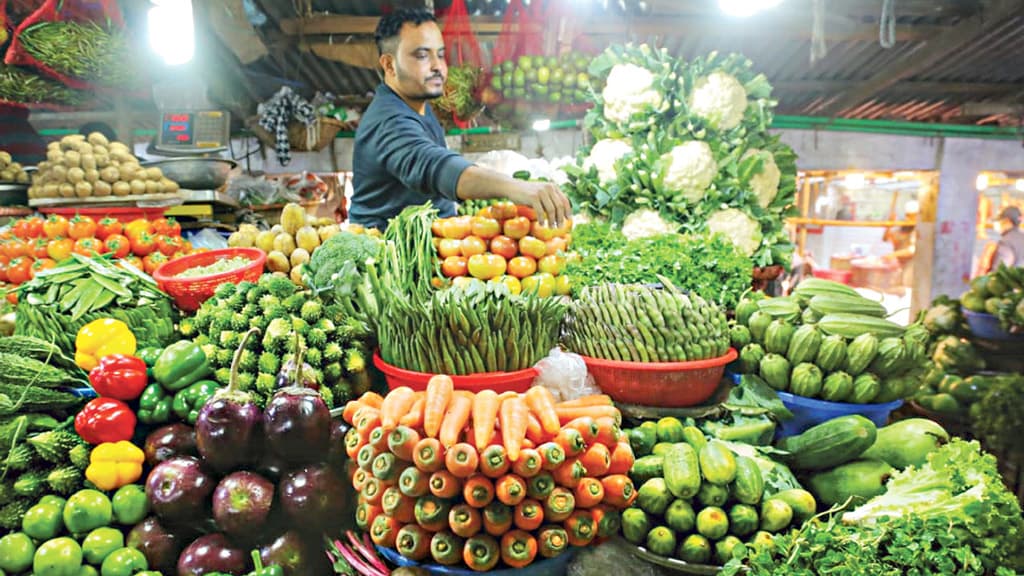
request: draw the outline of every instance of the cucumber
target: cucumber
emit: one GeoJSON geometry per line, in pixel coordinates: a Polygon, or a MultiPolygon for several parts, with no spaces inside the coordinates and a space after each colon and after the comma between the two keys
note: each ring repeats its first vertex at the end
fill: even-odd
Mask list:
{"type": "Polygon", "coordinates": [[[672,496],[667,487],[665,480],[662,478],[651,478],[642,484],[638,491],[637,504],[639,507],[649,514],[659,516],[665,512],[672,500],[672,496]]]}
{"type": "Polygon", "coordinates": [[[683,431],[684,427],[683,423],[678,418],[672,417],[660,418],[656,424],[657,428],[657,436],[658,442],[665,442],[674,443],[684,441],[683,431]]]}
{"type": "Polygon", "coordinates": [[[743,553],[743,543],[736,536],[730,535],[715,543],[715,559],[720,565],[725,565],[737,555],[743,553]]]}
{"type": "Polygon", "coordinates": [[[885,493],[885,484],[895,471],[888,463],[874,460],[857,460],[824,472],[813,475],[809,478],[807,485],[819,503],[829,507],[845,503],[848,499],[853,498],[851,505],[856,506],[878,495],[885,493]]]}
{"type": "Polygon", "coordinates": [[[728,488],[724,486],[704,482],[701,486],[696,498],[698,503],[704,507],[715,506],[721,507],[727,502],[730,494],[728,488]]]}
{"type": "Polygon", "coordinates": [[[875,443],[878,428],[869,420],[859,415],[845,415],[819,424],[798,435],[785,438],[778,443],[777,448],[790,453],[782,458],[795,470],[822,470],[835,467],[857,458],[875,443]]]}
{"type": "Polygon", "coordinates": [[[697,514],[696,527],[698,533],[712,541],[721,539],[728,533],[729,527],[728,517],[724,511],[720,508],[711,506],[703,509],[697,514]]]}
{"type": "Polygon", "coordinates": [[[671,448],[675,444],[668,442],[658,442],[652,450],[651,455],[663,457],[671,448]]]}
{"type": "Polygon", "coordinates": [[[641,485],[651,478],[659,477],[663,476],[663,466],[664,458],[660,456],[649,455],[636,459],[633,464],[630,470],[629,475],[635,484],[641,485]]]}
{"type": "Polygon", "coordinates": [[[648,551],[663,557],[671,557],[676,549],[676,537],[672,530],[664,526],[657,526],[649,531],[646,538],[646,546],[648,551]]]}
{"type": "Polygon", "coordinates": [[[647,514],[642,510],[638,508],[630,508],[622,511],[622,527],[623,535],[627,541],[637,545],[643,545],[651,528],[651,521],[647,514]]]}
{"type": "Polygon", "coordinates": [[[780,499],[768,499],[763,502],[761,508],[761,516],[760,529],[769,532],[779,532],[785,528],[792,522],[793,516],[793,510],[786,502],[780,499]]]}
{"type": "Polygon", "coordinates": [[[707,440],[703,432],[695,426],[686,426],[684,429],[684,436],[685,442],[694,448],[699,453],[707,443],[707,440]]]}
{"type": "Polygon", "coordinates": [[[793,517],[796,521],[801,523],[809,519],[815,515],[817,506],[816,500],[812,494],[806,490],[800,489],[789,489],[777,493],[771,496],[769,500],[777,499],[783,501],[791,507],[793,513],[793,517]]]}
{"type": "Polygon", "coordinates": [[[670,492],[677,498],[691,498],[699,492],[701,481],[701,472],[697,453],[689,444],[680,443],[675,445],[663,459],[663,475],[670,492]]]}
{"type": "Polygon", "coordinates": [[[687,533],[693,530],[696,522],[696,512],[690,503],[686,500],[680,499],[675,499],[669,506],[664,515],[666,525],[680,533],[687,533]]]}
{"type": "Polygon", "coordinates": [[[711,559],[712,551],[712,545],[708,539],[699,534],[689,534],[679,546],[677,554],[678,558],[688,563],[695,564],[705,564],[711,559]]]}
{"type": "Polygon", "coordinates": [[[753,459],[742,456],[736,456],[736,476],[732,486],[732,494],[738,502],[752,505],[761,502],[764,490],[764,481],[759,467],[753,459]]]}
{"type": "Polygon", "coordinates": [[[743,504],[735,504],[730,509],[728,515],[731,533],[737,536],[743,537],[752,534],[758,530],[760,519],[757,509],[753,505],[743,504]]]}
{"type": "Polygon", "coordinates": [[[704,478],[710,483],[724,486],[729,484],[736,478],[737,466],[735,457],[729,448],[723,443],[716,439],[711,439],[699,454],[700,470],[704,478]]]}

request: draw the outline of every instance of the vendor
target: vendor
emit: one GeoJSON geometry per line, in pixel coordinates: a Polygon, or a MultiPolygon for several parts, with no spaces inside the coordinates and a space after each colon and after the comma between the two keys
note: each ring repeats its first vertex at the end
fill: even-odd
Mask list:
{"type": "Polygon", "coordinates": [[[442,217],[455,216],[455,200],[502,198],[534,208],[540,221],[553,226],[560,226],[572,213],[569,201],[556,184],[541,182],[524,182],[475,165],[447,147],[443,130],[428,102],[443,95],[447,71],[443,36],[432,12],[420,9],[402,9],[381,18],[375,36],[384,78],[357,129],[353,157],[353,191],[350,213],[350,222],[383,230],[391,219],[408,206],[432,202],[442,217]]]}
{"type": "Polygon", "coordinates": [[[29,110],[23,107],[0,105],[0,149],[11,154],[13,160],[25,166],[35,165],[46,159],[46,153],[47,143],[29,122],[29,110]]]}
{"type": "Polygon", "coordinates": [[[887,229],[882,240],[892,243],[893,251],[884,258],[896,262],[900,266],[903,286],[910,287],[913,283],[913,261],[916,250],[916,223],[919,211],[919,205],[917,201],[911,200],[904,205],[905,220],[915,224],[900,226],[887,229]]]}
{"type": "Polygon", "coordinates": [[[1000,235],[998,242],[991,243],[987,246],[979,262],[979,268],[976,275],[984,275],[996,270],[1000,264],[1010,267],[1024,267],[1024,232],[1021,231],[1020,226],[1022,215],[1020,209],[1014,206],[1010,206],[1003,209],[999,214],[995,226],[1000,235]]]}

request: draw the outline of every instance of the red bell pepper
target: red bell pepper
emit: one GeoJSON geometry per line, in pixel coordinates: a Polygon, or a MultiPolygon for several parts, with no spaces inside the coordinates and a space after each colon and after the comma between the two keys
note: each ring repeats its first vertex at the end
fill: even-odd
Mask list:
{"type": "Polygon", "coordinates": [[[114,398],[95,398],[85,405],[75,418],[75,430],[87,443],[95,445],[107,442],[130,441],[134,434],[137,421],[136,416],[127,404],[114,398]]]}
{"type": "Polygon", "coordinates": [[[99,364],[89,372],[89,380],[93,388],[101,397],[105,397],[128,401],[137,399],[148,384],[147,367],[144,361],[136,357],[118,354],[101,357],[99,364]]]}

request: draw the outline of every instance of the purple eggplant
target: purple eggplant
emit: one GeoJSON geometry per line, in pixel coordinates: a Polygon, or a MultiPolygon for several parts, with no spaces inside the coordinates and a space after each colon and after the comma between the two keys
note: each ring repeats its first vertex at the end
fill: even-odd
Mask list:
{"type": "Polygon", "coordinates": [[[231,474],[221,480],[213,494],[213,517],[219,529],[232,537],[250,535],[262,530],[270,514],[274,498],[275,487],[270,481],[253,472],[239,471],[231,474]]]}
{"type": "Polygon", "coordinates": [[[233,547],[223,534],[216,533],[200,537],[185,548],[178,560],[177,571],[177,576],[201,576],[212,572],[239,575],[245,575],[250,568],[250,556],[241,549],[233,547]]]}
{"type": "Polygon", "coordinates": [[[327,456],[327,461],[333,465],[338,466],[343,466],[348,459],[346,455],[344,438],[349,429],[349,425],[341,418],[337,418],[331,420],[331,431],[329,443],[329,450],[327,456]]]}
{"type": "Polygon", "coordinates": [[[268,403],[263,414],[263,428],[267,445],[276,456],[291,466],[298,466],[319,462],[325,458],[328,450],[331,434],[331,422],[330,411],[317,391],[292,386],[278,391],[268,403]]]}
{"type": "Polygon", "coordinates": [[[285,512],[294,525],[305,531],[325,531],[340,525],[344,520],[348,494],[346,483],[342,476],[327,464],[309,465],[293,471],[281,481],[279,488],[280,501],[285,512]]]}
{"type": "Polygon", "coordinates": [[[275,383],[277,389],[282,389],[291,386],[295,386],[317,390],[319,389],[320,384],[313,375],[313,368],[309,364],[304,362],[304,347],[301,339],[297,332],[296,333],[294,353],[292,357],[284,362],[276,378],[275,383]]]}
{"type": "Polygon", "coordinates": [[[132,528],[128,535],[126,546],[140,550],[146,558],[149,568],[167,574],[173,573],[181,548],[180,538],[174,533],[163,527],[157,518],[150,516],[132,528]]]}
{"type": "Polygon", "coordinates": [[[282,534],[269,543],[259,549],[261,560],[264,565],[276,565],[281,567],[285,576],[310,576],[314,573],[313,566],[315,560],[320,559],[323,555],[315,539],[308,543],[297,531],[289,531],[282,534]]]}
{"type": "Polygon", "coordinates": [[[199,453],[208,467],[217,472],[224,473],[254,462],[259,449],[260,428],[262,421],[261,411],[248,393],[238,390],[238,362],[249,339],[258,329],[253,327],[245,335],[233,359],[229,384],[226,388],[218,391],[200,410],[196,423],[196,442],[199,453]]]}
{"type": "Polygon", "coordinates": [[[195,432],[192,427],[182,423],[177,423],[164,426],[154,431],[147,436],[144,446],[145,460],[148,465],[153,466],[161,462],[177,456],[196,456],[197,452],[195,432]]]}
{"type": "Polygon", "coordinates": [[[192,457],[176,457],[158,464],[150,473],[146,481],[145,492],[154,513],[162,520],[172,523],[179,522],[195,522],[207,515],[209,497],[215,486],[215,482],[203,469],[199,461],[192,457]]]}

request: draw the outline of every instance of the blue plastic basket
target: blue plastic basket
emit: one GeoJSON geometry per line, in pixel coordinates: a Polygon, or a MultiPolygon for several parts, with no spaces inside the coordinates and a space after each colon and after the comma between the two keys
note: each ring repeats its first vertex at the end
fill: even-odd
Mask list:
{"type": "Polygon", "coordinates": [[[82,398],[91,399],[98,397],[98,395],[94,389],[90,387],[83,387],[79,388],[74,388],[69,391],[74,395],[82,398]]]}
{"type": "MultiPolygon", "coordinates": [[[[524,568],[518,569],[507,568],[488,571],[493,576],[564,576],[567,572],[568,566],[577,549],[569,548],[566,552],[556,558],[548,559],[541,559],[524,568]]],[[[403,567],[418,567],[432,574],[452,576],[473,576],[480,574],[462,566],[445,566],[429,563],[421,563],[405,558],[393,549],[377,546],[377,550],[388,562],[403,567]]]]}
{"type": "Polygon", "coordinates": [[[991,314],[971,311],[964,308],[962,310],[966,320],[973,334],[983,339],[1002,341],[1013,341],[1024,342],[1024,334],[1012,334],[1003,330],[997,317],[991,314]]]}
{"type": "Polygon", "coordinates": [[[858,414],[867,418],[880,427],[886,425],[891,412],[903,405],[903,400],[896,400],[892,402],[880,404],[857,404],[833,402],[798,396],[784,392],[776,392],[784,404],[793,414],[795,418],[781,423],[777,431],[777,437],[782,438],[799,434],[816,425],[840,416],[858,414]]]}

